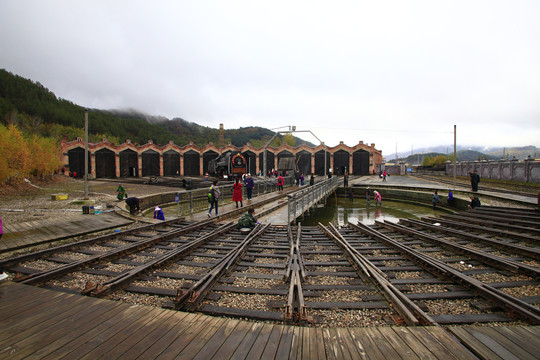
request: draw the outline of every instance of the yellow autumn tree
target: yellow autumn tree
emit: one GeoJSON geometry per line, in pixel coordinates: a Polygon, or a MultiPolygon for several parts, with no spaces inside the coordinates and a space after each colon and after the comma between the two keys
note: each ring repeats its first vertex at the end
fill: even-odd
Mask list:
{"type": "Polygon", "coordinates": [[[33,134],[28,140],[28,146],[32,154],[33,154],[30,160],[30,168],[32,176],[41,177],[52,174],[62,165],[59,155],[60,150],[58,144],[54,139],[40,137],[33,134]]]}
{"type": "Polygon", "coordinates": [[[296,143],[296,140],[292,134],[285,134],[283,137],[283,143],[290,145],[288,146],[294,147],[296,143]]]}
{"type": "Polygon", "coordinates": [[[24,177],[29,173],[29,165],[30,153],[27,147],[27,143],[22,133],[15,125],[11,124],[6,128],[2,129],[0,143],[0,158],[5,159],[7,168],[0,176],[1,181],[22,179],[24,177]]]}
{"type": "Polygon", "coordinates": [[[20,180],[25,177],[36,176],[42,177],[46,175],[52,174],[61,166],[60,153],[59,147],[55,140],[37,135],[24,136],[22,131],[15,124],[10,124],[7,128],[0,124],[0,182],[15,182],[20,180]]]}

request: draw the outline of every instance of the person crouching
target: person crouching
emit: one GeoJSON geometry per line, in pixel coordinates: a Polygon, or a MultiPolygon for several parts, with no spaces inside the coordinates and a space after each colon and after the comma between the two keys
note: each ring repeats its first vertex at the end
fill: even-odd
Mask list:
{"type": "Polygon", "coordinates": [[[255,211],[254,208],[250,208],[238,221],[237,228],[241,229],[242,228],[247,228],[252,229],[257,225],[257,221],[254,216],[255,211]]]}
{"type": "Polygon", "coordinates": [[[162,220],[164,221],[165,219],[164,214],[161,208],[157,206],[155,206],[155,209],[153,217],[155,219],[162,220]]]}

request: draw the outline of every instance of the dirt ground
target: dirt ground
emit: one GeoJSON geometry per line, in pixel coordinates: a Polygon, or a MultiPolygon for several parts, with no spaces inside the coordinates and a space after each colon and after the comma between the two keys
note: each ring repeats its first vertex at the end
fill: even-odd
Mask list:
{"type": "MultiPolygon", "coordinates": [[[[24,222],[61,217],[76,212],[81,212],[82,206],[86,204],[83,199],[84,193],[84,183],[82,179],[75,179],[61,175],[56,175],[46,180],[34,180],[13,185],[0,185],[0,216],[4,224],[18,222],[24,222]],[[51,200],[52,194],[68,194],[68,200],[51,200]]],[[[111,206],[124,208],[126,202],[117,200],[116,192],[119,182],[110,180],[90,180],[89,184],[89,205],[100,206],[105,209],[111,206]]],[[[141,196],[158,193],[182,190],[164,186],[126,183],[122,183],[128,196],[141,196]]]]}

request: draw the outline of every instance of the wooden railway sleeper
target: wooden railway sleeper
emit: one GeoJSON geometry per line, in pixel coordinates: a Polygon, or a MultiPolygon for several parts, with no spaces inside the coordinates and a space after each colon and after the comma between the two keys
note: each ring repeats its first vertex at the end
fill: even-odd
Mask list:
{"type": "Polygon", "coordinates": [[[86,295],[90,293],[95,296],[101,296],[111,291],[119,288],[150,269],[153,269],[176,260],[179,257],[191,252],[201,246],[220,235],[228,232],[234,228],[235,224],[231,222],[224,224],[217,229],[201,237],[161,255],[144,264],[140,265],[101,284],[97,284],[89,282],[82,293],[86,295]]]}
{"type": "Polygon", "coordinates": [[[351,246],[349,242],[340,234],[333,224],[329,224],[330,230],[319,222],[319,227],[342,249],[355,269],[361,275],[360,269],[368,275],[371,280],[381,291],[386,298],[394,307],[403,319],[406,324],[411,326],[422,325],[436,325],[436,322],[389,282],[385,274],[351,246]]]}
{"type": "Polygon", "coordinates": [[[516,225],[523,226],[534,229],[539,232],[540,224],[538,221],[531,220],[531,221],[528,220],[510,219],[502,215],[490,213],[491,212],[483,212],[470,210],[466,213],[469,215],[474,215],[474,218],[480,219],[484,219],[494,221],[500,224],[504,224],[504,225],[508,224],[516,226],[516,225]]]}
{"type": "Polygon", "coordinates": [[[481,206],[468,211],[471,213],[476,213],[497,216],[503,217],[506,219],[516,219],[528,221],[534,221],[538,222],[540,219],[539,213],[518,213],[511,211],[507,211],[503,208],[494,208],[486,206],[481,206]]]}
{"type": "MultiPolygon", "coordinates": [[[[518,262],[492,255],[480,250],[471,249],[453,242],[441,239],[431,235],[424,234],[420,232],[402,225],[392,223],[387,221],[383,222],[376,221],[376,223],[386,228],[403,233],[404,234],[415,236],[438,244],[458,252],[466,254],[490,265],[497,268],[515,273],[519,273],[531,276],[537,279],[540,278],[540,271],[532,266],[522,264],[518,262]]],[[[423,225],[416,222],[405,221],[405,223],[423,225]]],[[[435,228],[436,231],[438,227],[434,226],[428,226],[427,228],[435,228]]],[[[449,232],[453,233],[450,229],[449,232]]]]}
{"type": "Polygon", "coordinates": [[[174,301],[173,307],[178,310],[186,309],[192,311],[197,308],[213,285],[224,275],[232,270],[232,268],[244,254],[250,244],[264,233],[269,228],[270,224],[264,225],[258,224],[246,237],[246,238],[210,269],[210,271],[202,278],[185,291],[177,288],[177,295],[174,301]]]}
{"type": "Polygon", "coordinates": [[[522,231],[535,234],[540,234],[540,229],[534,229],[529,227],[517,225],[513,225],[499,222],[475,217],[465,216],[462,214],[458,214],[456,215],[445,215],[445,218],[470,224],[474,224],[482,226],[490,226],[499,229],[502,227],[505,229],[511,229],[517,231],[522,231]]]}
{"type": "Polygon", "coordinates": [[[443,217],[436,218],[434,217],[423,217],[419,219],[424,222],[433,224],[438,223],[461,228],[478,231],[504,237],[509,238],[516,240],[520,239],[527,242],[536,244],[540,243],[540,237],[535,237],[535,236],[502,229],[497,229],[493,227],[489,227],[450,220],[443,217]]]}
{"type": "Polygon", "coordinates": [[[400,219],[399,223],[409,224],[431,230],[436,232],[448,234],[452,236],[457,236],[466,239],[472,240],[491,245],[497,248],[521,254],[536,260],[540,260],[540,250],[536,248],[531,248],[517,245],[509,244],[503,241],[490,239],[479,235],[470,234],[462,231],[442,226],[437,226],[415,219],[400,219]]]}
{"type": "Polygon", "coordinates": [[[101,261],[104,261],[133,253],[142,249],[147,248],[161,241],[169,239],[185,233],[190,232],[213,223],[211,221],[205,220],[177,230],[174,230],[165,234],[155,236],[141,242],[130,244],[108,251],[104,253],[95,255],[83,260],[76,261],[72,263],[66,264],[53,269],[41,271],[37,273],[28,275],[21,278],[15,279],[15,281],[25,284],[32,285],[40,284],[55,278],[77,270],[85,266],[88,266],[101,261]]]}
{"type": "Polygon", "coordinates": [[[11,265],[38,258],[58,252],[71,250],[75,248],[99,243],[129,235],[137,234],[137,233],[163,227],[165,225],[173,225],[185,219],[183,217],[178,219],[170,220],[166,222],[162,222],[158,224],[152,224],[130,229],[123,230],[119,232],[100,236],[63,245],[53,247],[25,254],[0,261],[0,268],[6,268],[11,265]]]}
{"type": "Polygon", "coordinates": [[[534,325],[540,324],[540,309],[530,305],[514,297],[504,293],[492,287],[466,275],[439,260],[430,257],[416,250],[412,249],[369,227],[363,224],[359,223],[360,224],[351,226],[360,232],[368,235],[394,247],[400,250],[406,254],[416,262],[425,265],[439,273],[452,278],[463,285],[473,289],[487,300],[490,300],[508,311],[519,315],[524,319],[534,325]]]}

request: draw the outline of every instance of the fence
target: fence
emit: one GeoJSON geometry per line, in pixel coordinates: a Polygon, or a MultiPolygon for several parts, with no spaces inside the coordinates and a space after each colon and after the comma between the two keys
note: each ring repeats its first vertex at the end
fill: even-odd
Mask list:
{"type": "MultiPolygon", "coordinates": [[[[177,205],[177,210],[178,216],[183,216],[207,210],[209,206],[208,199],[208,190],[211,184],[210,181],[207,188],[191,190],[173,193],[169,200],[161,203],[170,203],[174,201],[177,205]]],[[[264,194],[277,191],[277,180],[271,179],[272,180],[258,181],[254,184],[253,192],[252,193],[254,197],[264,194]]],[[[227,203],[231,201],[233,192],[232,183],[228,183],[225,185],[220,185],[218,182],[218,188],[221,194],[220,197],[220,203],[227,203]]],[[[289,177],[284,179],[284,187],[292,186],[294,179],[289,177]]],[[[245,186],[242,187],[243,194],[243,198],[246,199],[245,190],[245,186]]]]}
{"type": "MultiPolygon", "coordinates": [[[[511,180],[532,183],[540,183],[540,161],[532,159],[522,161],[514,160],[492,161],[472,161],[460,162],[456,164],[456,175],[461,176],[469,176],[469,174],[475,170],[477,170],[479,175],[483,178],[506,180],[511,180]]],[[[453,175],[453,164],[449,162],[446,165],[446,175],[453,175]]]]}
{"type": "Polygon", "coordinates": [[[305,188],[294,194],[289,196],[288,205],[288,222],[290,223],[320,201],[330,195],[338,186],[340,181],[339,177],[335,176],[331,178],[311,186],[305,188]]]}

